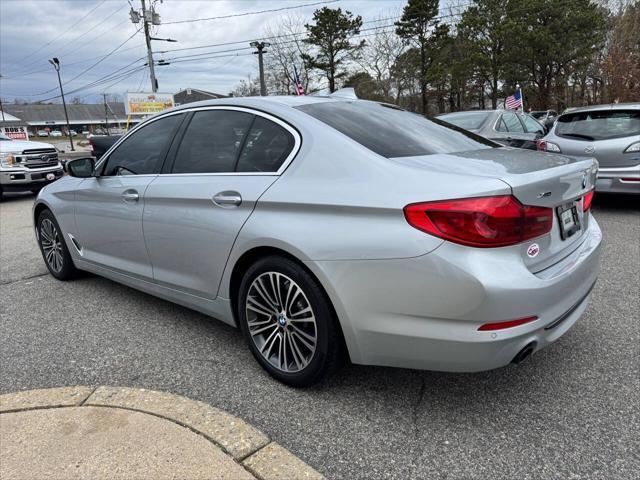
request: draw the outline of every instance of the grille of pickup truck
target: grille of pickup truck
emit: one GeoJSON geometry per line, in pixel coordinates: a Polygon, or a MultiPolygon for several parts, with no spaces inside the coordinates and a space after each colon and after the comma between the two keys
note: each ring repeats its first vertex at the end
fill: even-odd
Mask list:
{"type": "Polygon", "coordinates": [[[20,156],[21,162],[24,165],[29,168],[40,168],[54,165],[58,163],[58,152],[53,148],[45,148],[41,149],[31,149],[23,150],[20,156]]]}

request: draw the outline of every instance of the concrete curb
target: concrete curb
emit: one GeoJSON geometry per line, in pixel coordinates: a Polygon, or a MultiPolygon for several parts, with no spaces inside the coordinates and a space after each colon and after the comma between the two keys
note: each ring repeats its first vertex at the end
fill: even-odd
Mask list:
{"type": "Polygon", "coordinates": [[[198,401],[191,400],[181,396],[151,390],[103,386],[95,388],[83,386],[78,386],[26,391],[0,395],[0,414],[31,410],[91,406],[130,410],[148,414],[175,423],[200,435],[214,444],[259,480],[310,479],[323,479],[324,477],[290,452],[271,440],[263,433],[242,420],[224,411],[198,401]]]}

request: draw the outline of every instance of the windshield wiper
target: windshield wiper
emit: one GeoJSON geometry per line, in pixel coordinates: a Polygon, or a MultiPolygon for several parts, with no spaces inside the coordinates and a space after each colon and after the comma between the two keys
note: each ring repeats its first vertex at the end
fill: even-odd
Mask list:
{"type": "Polygon", "coordinates": [[[567,137],[572,137],[579,138],[591,141],[593,141],[596,139],[593,137],[588,135],[573,133],[563,133],[559,134],[559,135],[567,137]]]}

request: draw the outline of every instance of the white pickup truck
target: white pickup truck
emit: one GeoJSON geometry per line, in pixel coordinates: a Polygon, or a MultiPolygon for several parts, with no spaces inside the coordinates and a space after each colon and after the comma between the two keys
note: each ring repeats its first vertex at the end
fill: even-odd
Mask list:
{"type": "Polygon", "coordinates": [[[40,142],[15,140],[0,134],[0,200],[5,192],[30,191],[37,192],[44,186],[63,176],[63,169],[58,157],[58,153],[53,145],[40,142]]]}

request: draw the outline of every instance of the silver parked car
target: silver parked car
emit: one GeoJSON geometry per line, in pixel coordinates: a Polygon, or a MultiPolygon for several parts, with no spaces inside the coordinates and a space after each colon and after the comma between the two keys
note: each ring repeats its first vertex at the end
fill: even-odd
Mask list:
{"type": "Polygon", "coordinates": [[[550,133],[537,143],[540,150],[565,154],[580,157],[595,157],[599,163],[599,170],[596,190],[603,192],[640,194],[640,103],[622,104],[602,105],[573,109],[559,117],[550,133]]]}
{"type": "Polygon", "coordinates": [[[546,132],[545,127],[531,115],[509,110],[477,110],[475,111],[467,111],[453,112],[440,115],[437,118],[492,140],[503,145],[521,148],[536,150],[536,140],[544,136],[546,132]]]}
{"type": "Polygon", "coordinates": [[[454,371],[481,371],[517,362],[561,337],[582,315],[598,273],[601,232],[590,211],[597,166],[594,159],[575,160],[558,155],[503,147],[459,128],[384,104],[327,97],[272,97],[223,99],[184,105],[151,117],[124,136],[95,164],[92,158],[69,161],[68,176],[48,186],[36,200],[33,212],[37,238],[49,272],[61,281],[72,278],[77,270],[86,270],[205,313],[241,329],[257,361],[277,379],[296,386],[312,384],[336,368],[345,353],[353,363],[454,371]]]}

